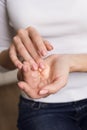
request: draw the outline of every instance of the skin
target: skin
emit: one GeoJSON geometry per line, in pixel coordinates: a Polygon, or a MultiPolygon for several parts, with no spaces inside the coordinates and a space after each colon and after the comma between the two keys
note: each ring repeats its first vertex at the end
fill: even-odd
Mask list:
{"type": "Polygon", "coordinates": [[[22,65],[23,65],[21,61],[18,59],[20,59],[19,57],[23,58],[21,59],[27,61],[28,61],[30,65],[31,65],[34,70],[35,70],[39,67],[38,66],[43,69],[44,69],[44,64],[42,58],[44,56],[48,53],[46,52],[49,51],[53,49],[52,45],[47,41],[42,38],[39,33],[36,29],[32,27],[27,27],[29,28],[23,29],[18,30],[16,35],[13,37],[13,41],[9,49],[9,54],[10,58],[13,63],[17,68],[21,69],[22,65]]]}
{"type": "Polygon", "coordinates": [[[41,71],[40,70],[34,71],[32,71],[30,67],[28,62],[24,62],[23,65],[23,67],[18,77],[20,77],[20,74],[22,74],[21,80],[23,79],[25,81],[19,81],[18,86],[30,97],[35,99],[44,97],[48,96],[57,92],[64,87],[65,87],[68,81],[68,79],[69,73],[74,72],[87,72],[87,54],[65,54],[67,55],[61,54],[63,55],[52,55],[44,59],[45,65],[45,69],[41,71]]]}
{"type": "Polygon", "coordinates": [[[46,54],[41,52],[37,47],[38,46],[38,48],[42,46],[42,44],[44,45],[47,50],[52,50],[53,48],[48,42],[43,40],[39,34],[34,28],[30,27],[24,30],[19,30],[18,33],[13,40],[14,41],[11,45],[9,49],[5,50],[0,53],[0,65],[8,69],[12,70],[17,68],[21,69],[22,77],[23,82],[19,82],[18,85],[19,87],[25,91],[27,95],[32,97],[33,98],[39,98],[47,96],[55,93],[61,89],[67,84],[68,76],[70,72],[77,72],[75,71],[83,72],[87,72],[87,54],[73,54],[63,55],[65,54],[59,55],[54,55],[50,56],[43,60],[42,55],[46,54]],[[30,79],[30,75],[33,75],[31,74],[36,75],[35,82],[36,83],[32,86],[33,78],[33,76],[30,79]],[[19,60],[21,59],[18,59],[18,56],[23,58],[22,59],[25,61],[24,63],[19,60]],[[28,42],[30,46],[29,47],[30,50],[28,50],[28,44],[27,44],[28,42]],[[43,41],[38,44],[39,40],[41,41],[43,41]],[[26,68],[28,68],[28,70],[26,73],[26,68]],[[18,37],[19,41],[16,41],[18,37]],[[27,65],[25,64],[26,62],[28,63],[27,65]],[[28,40],[30,40],[31,40],[30,43],[28,40]],[[35,63],[36,65],[32,64],[35,63]],[[35,85],[36,87],[33,88],[35,85]],[[26,35],[28,37],[26,38],[26,35]],[[29,38],[28,39],[27,41],[26,39],[29,38]],[[39,51],[39,52],[37,51],[38,49],[39,51]],[[34,89],[32,91],[32,88],[34,89]],[[37,89],[37,91],[34,90],[37,89]],[[32,50],[34,51],[29,51],[32,50]],[[30,56],[30,59],[27,58],[29,58],[30,56]],[[40,68],[41,70],[38,69],[40,68]],[[36,78],[39,77],[41,78],[36,78]],[[28,33],[29,31],[29,35],[28,33]],[[24,42],[23,40],[24,38],[24,42]],[[43,65],[44,63],[44,67],[43,65]],[[47,76],[48,74],[48,78],[47,76]],[[37,52],[34,52],[35,51],[37,52]],[[29,54],[29,57],[28,56],[29,54]]]}
{"type": "Polygon", "coordinates": [[[45,56],[47,53],[47,51],[51,51],[53,48],[51,44],[47,41],[42,38],[35,28],[31,27],[27,27],[29,28],[23,29],[18,30],[16,35],[13,38],[13,39],[12,43],[8,49],[1,52],[0,55],[0,65],[7,69],[11,70],[16,69],[16,68],[21,69],[23,64],[22,63],[23,59],[24,60],[28,61],[30,65],[33,70],[37,70],[38,68],[38,67],[42,69],[44,69],[43,56],[45,56]]]}

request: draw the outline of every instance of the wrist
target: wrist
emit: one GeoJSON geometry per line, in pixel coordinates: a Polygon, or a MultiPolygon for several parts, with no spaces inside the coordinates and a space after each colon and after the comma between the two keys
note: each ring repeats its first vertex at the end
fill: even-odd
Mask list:
{"type": "Polygon", "coordinates": [[[64,67],[65,65],[67,69],[68,67],[69,72],[73,72],[80,71],[81,67],[81,66],[78,62],[78,55],[76,54],[61,54],[60,57],[62,60],[64,64],[64,67]]]}
{"type": "Polygon", "coordinates": [[[87,54],[68,54],[67,56],[69,60],[70,72],[87,72],[87,54]]]}
{"type": "Polygon", "coordinates": [[[74,72],[77,71],[77,67],[78,69],[77,64],[76,62],[77,62],[75,54],[68,54],[67,56],[69,64],[69,70],[70,72],[74,72]]]}

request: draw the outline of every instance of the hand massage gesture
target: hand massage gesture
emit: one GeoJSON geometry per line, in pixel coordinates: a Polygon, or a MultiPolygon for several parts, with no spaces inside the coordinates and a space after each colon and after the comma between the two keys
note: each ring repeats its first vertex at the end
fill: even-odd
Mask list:
{"type": "Polygon", "coordinates": [[[23,65],[23,66],[22,70],[18,72],[18,76],[19,80],[25,80],[23,81],[19,81],[18,85],[20,89],[21,88],[29,97],[35,98],[39,98],[47,96],[51,94],[53,94],[60,90],[60,89],[64,87],[67,82],[68,78],[69,72],[72,71],[71,69],[70,56],[68,55],[52,55],[44,59],[45,65],[45,70],[44,68],[41,72],[41,70],[37,70],[35,71],[31,70],[30,66],[28,62],[24,62],[23,65]]]}
{"type": "Polygon", "coordinates": [[[56,92],[62,88],[63,87],[64,87],[67,82],[69,72],[76,71],[82,71],[87,72],[87,54],[67,55],[54,55],[50,56],[43,60],[45,61],[43,63],[42,56],[44,56],[48,50],[52,50],[54,48],[48,43],[50,42],[45,41],[35,29],[31,27],[30,27],[26,29],[19,30],[17,35],[13,38],[13,42],[8,50],[2,51],[0,54],[0,65],[6,68],[11,69],[18,67],[20,69],[22,68],[23,77],[25,82],[19,82],[19,84],[20,88],[24,88],[23,89],[27,94],[28,95],[35,98],[43,97],[56,92]],[[33,77],[32,76],[31,78],[31,73],[36,73],[37,76],[37,74],[40,75],[35,77],[37,77],[36,84],[37,85],[33,84],[32,85],[32,86],[29,85],[31,81],[30,82],[30,77],[33,81],[33,77]],[[28,62],[29,65],[25,65],[25,62],[23,66],[23,64],[18,57],[18,56],[23,58],[24,61],[28,62]],[[24,66],[28,66],[30,68],[27,73],[25,73],[24,68],[27,68],[24,66]],[[40,68],[43,70],[42,72],[38,71],[38,68],[40,68]],[[48,78],[45,74],[43,77],[43,73],[45,73],[45,71],[48,76],[48,78]],[[38,90],[37,93],[36,93],[35,88],[34,86],[36,86],[37,90],[38,90]],[[35,92],[36,96],[32,93],[35,92]],[[42,65],[45,63],[45,66],[42,65]],[[33,71],[34,69],[35,71],[35,72],[33,71]],[[39,79],[37,78],[40,77],[39,79]],[[9,57],[10,55],[10,59],[9,57]],[[37,81],[38,79],[38,82],[37,81]],[[38,83],[38,86],[37,84],[38,83]],[[44,94],[45,93],[47,94],[44,94]]]}
{"type": "Polygon", "coordinates": [[[14,36],[13,41],[9,49],[9,55],[13,63],[16,67],[20,69],[22,66],[22,62],[21,62],[19,57],[20,57],[24,60],[28,61],[29,63],[32,67],[32,69],[36,70],[38,67],[38,66],[43,69],[44,68],[43,61],[41,58],[41,57],[46,55],[47,53],[47,51],[49,51],[53,49],[53,48],[48,41],[47,41],[43,39],[42,38],[35,28],[31,27],[27,27],[29,28],[23,29],[18,30],[16,36],[14,36]]]}
{"type": "Polygon", "coordinates": [[[29,97],[34,98],[40,98],[45,97],[51,94],[53,94],[57,92],[61,89],[66,85],[68,81],[68,77],[70,72],[82,71],[83,72],[87,71],[87,61],[85,60],[87,56],[86,54],[62,54],[60,55],[52,55],[44,59],[45,65],[45,69],[41,71],[40,70],[36,70],[36,71],[31,70],[30,66],[28,62],[25,62],[24,61],[22,70],[19,73],[18,71],[18,76],[20,80],[25,80],[23,81],[19,81],[18,85],[29,97]],[[22,74],[22,77],[19,76],[22,74]]]}
{"type": "Polygon", "coordinates": [[[23,64],[22,63],[23,60],[28,61],[30,65],[33,70],[37,70],[38,68],[38,67],[42,69],[44,69],[44,64],[42,58],[44,56],[48,53],[46,52],[49,51],[53,49],[52,45],[46,40],[43,39],[35,28],[31,27],[27,27],[29,28],[23,29],[18,30],[16,35],[13,38],[12,44],[10,45],[9,49],[5,50],[0,53],[0,65],[8,69],[12,70],[16,68],[17,68],[21,69],[23,64]]]}

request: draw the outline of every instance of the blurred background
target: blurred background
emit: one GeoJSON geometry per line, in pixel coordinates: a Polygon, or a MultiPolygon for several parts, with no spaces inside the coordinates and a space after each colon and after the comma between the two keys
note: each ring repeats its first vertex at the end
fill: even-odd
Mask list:
{"type": "Polygon", "coordinates": [[[17,130],[16,124],[17,125],[18,109],[18,104],[19,100],[20,92],[17,86],[17,79],[16,74],[17,76],[17,69],[16,71],[12,71],[3,73],[0,73],[0,130],[17,130]]]}

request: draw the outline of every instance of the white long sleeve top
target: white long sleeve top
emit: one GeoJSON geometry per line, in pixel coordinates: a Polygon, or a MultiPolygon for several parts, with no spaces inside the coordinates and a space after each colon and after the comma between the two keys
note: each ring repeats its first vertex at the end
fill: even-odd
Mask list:
{"type": "MultiPolygon", "coordinates": [[[[12,38],[12,32],[21,28],[25,28],[29,26],[33,26],[34,27],[40,32],[41,36],[51,42],[55,49],[48,54],[56,54],[60,53],[71,54],[75,54],[87,53],[87,4],[87,0],[0,0],[0,50],[6,49],[10,45],[12,38]]],[[[55,94],[49,96],[45,98],[38,99],[34,99],[37,101],[48,102],[66,102],[75,101],[87,98],[87,73],[81,72],[82,73],[76,72],[75,73],[71,73],[69,77],[68,84],[62,89],[55,94]]],[[[21,95],[28,99],[30,99],[23,91],[21,95]]]]}

